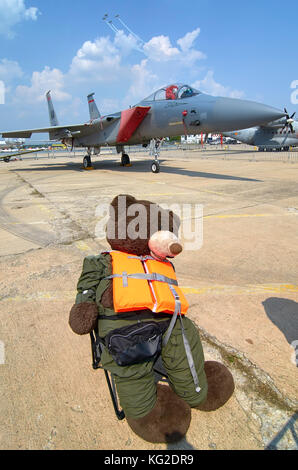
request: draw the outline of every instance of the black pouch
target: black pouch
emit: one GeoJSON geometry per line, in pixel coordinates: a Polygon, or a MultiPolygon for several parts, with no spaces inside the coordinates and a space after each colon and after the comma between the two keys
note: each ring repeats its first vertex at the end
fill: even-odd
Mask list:
{"type": "Polygon", "coordinates": [[[118,365],[123,366],[135,364],[155,358],[161,352],[162,340],[162,336],[169,326],[169,321],[164,321],[160,322],[141,322],[125,327],[113,330],[105,338],[105,344],[113,358],[118,365]]]}

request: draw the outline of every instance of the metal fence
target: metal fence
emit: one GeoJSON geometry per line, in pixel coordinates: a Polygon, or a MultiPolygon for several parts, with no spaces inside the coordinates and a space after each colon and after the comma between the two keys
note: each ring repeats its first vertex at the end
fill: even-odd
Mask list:
{"type": "MultiPolygon", "coordinates": [[[[240,144],[236,145],[218,145],[184,144],[172,145],[166,144],[161,147],[160,151],[166,158],[170,158],[173,153],[173,158],[177,158],[176,152],[183,152],[183,158],[193,158],[195,153],[195,158],[200,158],[204,160],[232,160],[255,161],[281,161],[291,163],[298,163],[298,149],[294,148],[287,151],[270,151],[260,152],[257,148],[240,144]]],[[[70,159],[78,157],[83,157],[86,153],[85,148],[76,148],[72,150],[66,149],[56,149],[46,150],[21,157],[21,159],[36,160],[47,158],[55,159],[61,157],[66,157],[70,159]]],[[[125,151],[129,154],[144,154],[151,158],[149,146],[145,148],[139,145],[133,146],[125,146],[125,151]]],[[[94,158],[106,157],[110,155],[119,158],[115,147],[101,147],[101,153],[94,158]]]]}

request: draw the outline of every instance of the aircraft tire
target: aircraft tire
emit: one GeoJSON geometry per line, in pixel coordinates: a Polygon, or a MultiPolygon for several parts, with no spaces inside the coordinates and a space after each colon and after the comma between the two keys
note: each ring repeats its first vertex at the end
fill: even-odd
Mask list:
{"type": "Polygon", "coordinates": [[[83,166],[86,170],[86,168],[90,168],[92,166],[91,159],[89,155],[86,155],[83,160],[83,166]]]}
{"type": "Polygon", "coordinates": [[[159,173],[160,171],[160,166],[158,162],[153,162],[151,166],[151,171],[154,173],[159,173]]]}
{"type": "Polygon", "coordinates": [[[121,165],[123,166],[130,165],[130,160],[129,155],[125,154],[122,154],[121,159],[121,165]]]}

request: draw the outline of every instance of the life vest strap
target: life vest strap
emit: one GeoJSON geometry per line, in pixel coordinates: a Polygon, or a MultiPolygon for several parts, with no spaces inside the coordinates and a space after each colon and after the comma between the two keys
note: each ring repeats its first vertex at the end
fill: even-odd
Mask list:
{"type": "Polygon", "coordinates": [[[122,274],[114,274],[104,278],[104,279],[123,278],[123,287],[128,287],[128,278],[135,279],[153,281],[157,281],[166,283],[170,285],[173,285],[178,286],[178,284],[177,280],[169,278],[169,277],[161,275],[161,274],[153,272],[154,273],[137,273],[129,274],[128,275],[126,271],[123,271],[122,274]]]}
{"type": "Polygon", "coordinates": [[[189,366],[193,379],[196,389],[197,394],[201,391],[199,384],[198,376],[196,371],[192,354],[191,350],[184,328],[181,312],[181,304],[179,296],[177,292],[173,286],[169,284],[169,287],[175,299],[175,310],[171,321],[168,329],[164,337],[163,342],[163,346],[166,346],[170,337],[178,316],[181,324],[181,328],[184,345],[185,350],[189,366]]]}

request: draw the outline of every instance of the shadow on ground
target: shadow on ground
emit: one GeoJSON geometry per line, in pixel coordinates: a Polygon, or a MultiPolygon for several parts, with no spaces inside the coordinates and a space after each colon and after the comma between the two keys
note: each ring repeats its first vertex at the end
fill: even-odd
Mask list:
{"type": "Polygon", "coordinates": [[[277,326],[284,335],[288,343],[292,344],[293,342],[298,340],[298,303],[292,300],[283,298],[272,297],[267,299],[262,303],[264,307],[266,314],[275,326],[277,326]]]}
{"type": "MultiPolygon", "coordinates": [[[[159,160],[161,167],[161,173],[168,174],[178,174],[191,177],[216,179],[225,180],[242,181],[261,182],[261,180],[250,178],[222,174],[202,172],[189,170],[181,167],[171,167],[168,160],[159,160]],[[168,164],[163,165],[164,161],[168,164]]],[[[128,167],[122,167],[118,160],[113,160],[109,159],[108,161],[94,161],[93,164],[94,170],[100,171],[101,170],[112,170],[123,171],[124,174],[129,174],[147,172],[151,173],[151,166],[152,160],[136,161],[132,161],[132,166],[128,167]]],[[[51,163],[42,163],[41,161],[27,168],[26,169],[24,161],[19,167],[13,167],[14,171],[26,171],[31,172],[36,170],[40,172],[47,171],[68,170],[86,172],[83,168],[81,162],[51,163]]]]}
{"type": "Polygon", "coordinates": [[[298,419],[298,415],[296,412],[283,427],[280,431],[271,441],[266,447],[265,450],[278,450],[278,445],[279,443],[283,438],[287,432],[290,432],[296,444],[298,450],[298,438],[295,427],[295,423],[296,423],[298,419]]]}

